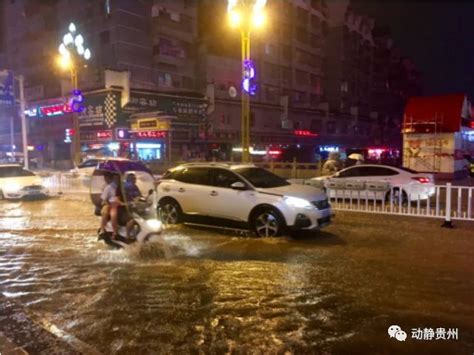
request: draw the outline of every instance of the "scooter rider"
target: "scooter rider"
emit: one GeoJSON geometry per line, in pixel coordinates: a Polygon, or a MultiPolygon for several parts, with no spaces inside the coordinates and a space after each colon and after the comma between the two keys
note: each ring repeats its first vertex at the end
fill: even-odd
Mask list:
{"type": "Polygon", "coordinates": [[[101,210],[101,224],[99,234],[101,237],[105,232],[105,227],[107,223],[110,215],[113,230],[113,234],[112,239],[118,234],[118,225],[117,198],[116,194],[117,188],[117,184],[114,180],[115,176],[111,173],[107,172],[104,175],[104,179],[106,183],[101,195],[102,204],[103,206],[101,210]]]}

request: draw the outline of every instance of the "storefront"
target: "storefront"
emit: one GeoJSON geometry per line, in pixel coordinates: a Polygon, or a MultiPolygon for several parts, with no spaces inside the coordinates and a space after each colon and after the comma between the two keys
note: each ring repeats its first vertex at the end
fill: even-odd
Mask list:
{"type": "Polygon", "coordinates": [[[64,162],[63,166],[72,164],[72,144],[75,136],[79,135],[82,159],[94,156],[111,156],[133,158],[144,160],[180,160],[184,151],[206,146],[206,137],[201,134],[206,117],[207,102],[201,95],[171,95],[154,92],[131,90],[129,102],[122,107],[122,91],[118,89],[103,89],[84,93],[80,113],[73,113],[67,99],[59,98],[32,103],[25,112],[29,121],[29,143],[35,147],[34,155],[41,155],[46,165],[56,166],[58,161],[64,162]],[[73,114],[78,114],[79,132],[73,130],[73,114]],[[141,119],[141,125],[136,126],[137,119],[141,119]],[[155,119],[166,120],[165,125],[155,119]],[[146,117],[151,118],[147,124],[146,117]]]}

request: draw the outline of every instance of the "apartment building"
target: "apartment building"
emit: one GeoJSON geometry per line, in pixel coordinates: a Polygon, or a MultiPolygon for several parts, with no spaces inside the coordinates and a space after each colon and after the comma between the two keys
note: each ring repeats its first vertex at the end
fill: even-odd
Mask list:
{"type": "MultiPolygon", "coordinates": [[[[251,142],[256,146],[264,147],[273,144],[318,144],[320,123],[325,113],[321,108],[326,99],[323,87],[324,73],[322,67],[325,54],[325,40],[327,29],[325,1],[312,1],[269,1],[266,8],[269,20],[265,28],[251,33],[251,57],[255,64],[257,89],[256,94],[251,97],[251,142]]],[[[226,13],[225,0],[217,6],[215,1],[202,1],[200,8],[199,84],[202,90],[206,88],[213,98],[212,103],[212,111],[209,116],[209,138],[212,142],[228,149],[239,146],[240,135],[241,47],[239,30],[231,29],[224,20],[226,13]]]]}

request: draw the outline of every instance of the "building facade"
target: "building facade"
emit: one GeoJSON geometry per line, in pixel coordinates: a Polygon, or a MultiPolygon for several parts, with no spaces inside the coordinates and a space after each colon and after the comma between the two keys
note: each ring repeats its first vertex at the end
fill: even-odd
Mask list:
{"type": "MultiPolygon", "coordinates": [[[[83,2],[60,0],[37,1],[31,0],[15,0],[0,3],[3,14],[0,65],[25,75],[27,100],[36,104],[63,97],[71,91],[70,77],[56,67],[55,60],[58,46],[70,22],[74,22],[93,54],[90,62],[79,67],[79,86],[84,92],[121,89],[121,109],[130,101],[132,91],[186,97],[192,106],[193,99],[207,97],[207,115],[191,122],[183,129],[191,131],[172,155],[178,159],[209,155],[209,150],[218,158],[228,159],[240,148],[241,116],[241,40],[239,31],[229,27],[226,21],[226,0],[137,0],[94,0],[83,2]],[[107,69],[128,74],[127,79],[111,86],[107,84],[107,69]]],[[[300,0],[283,1],[269,0],[266,7],[269,19],[265,29],[251,33],[251,57],[255,65],[257,91],[251,98],[251,141],[255,151],[288,146],[305,146],[317,152],[318,148],[329,145],[342,147],[395,146],[400,143],[400,124],[406,98],[419,92],[421,76],[412,63],[401,55],[392,42],[389,31],[377,25],[373,19],[352,12],[350,1],[300,0]]],[[[175,123],[176,137],[184,126],[175,123]]]]}

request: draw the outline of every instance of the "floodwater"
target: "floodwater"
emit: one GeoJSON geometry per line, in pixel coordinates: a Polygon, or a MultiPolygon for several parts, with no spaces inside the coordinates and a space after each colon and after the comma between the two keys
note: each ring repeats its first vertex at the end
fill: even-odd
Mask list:
{"type": "Polygon", "coordinates": [[[439,229],[440,221],[343,213],[338,213],[332,225],[323,232],[292,238],[262,239],[182,226],[164,231],[164,239],[171,249],[171,257],[165,258],[158,244],[114,252],[95,239],[98,222],[88,202],[64,198],[51,200],[0,203],[0,291],[32,313],[104,354],[207,353],[331,354],[408,353],[471,354],[474,350],[474,229],[472,224],[457,225],[455,230],[439,229]],[[441,328],[458,328],[458,340],[416,340],[411,338],[412,328],[441,328]],[[405,343],[389,337],[387,328],[397,324],[408,334],[405,343]]]}

